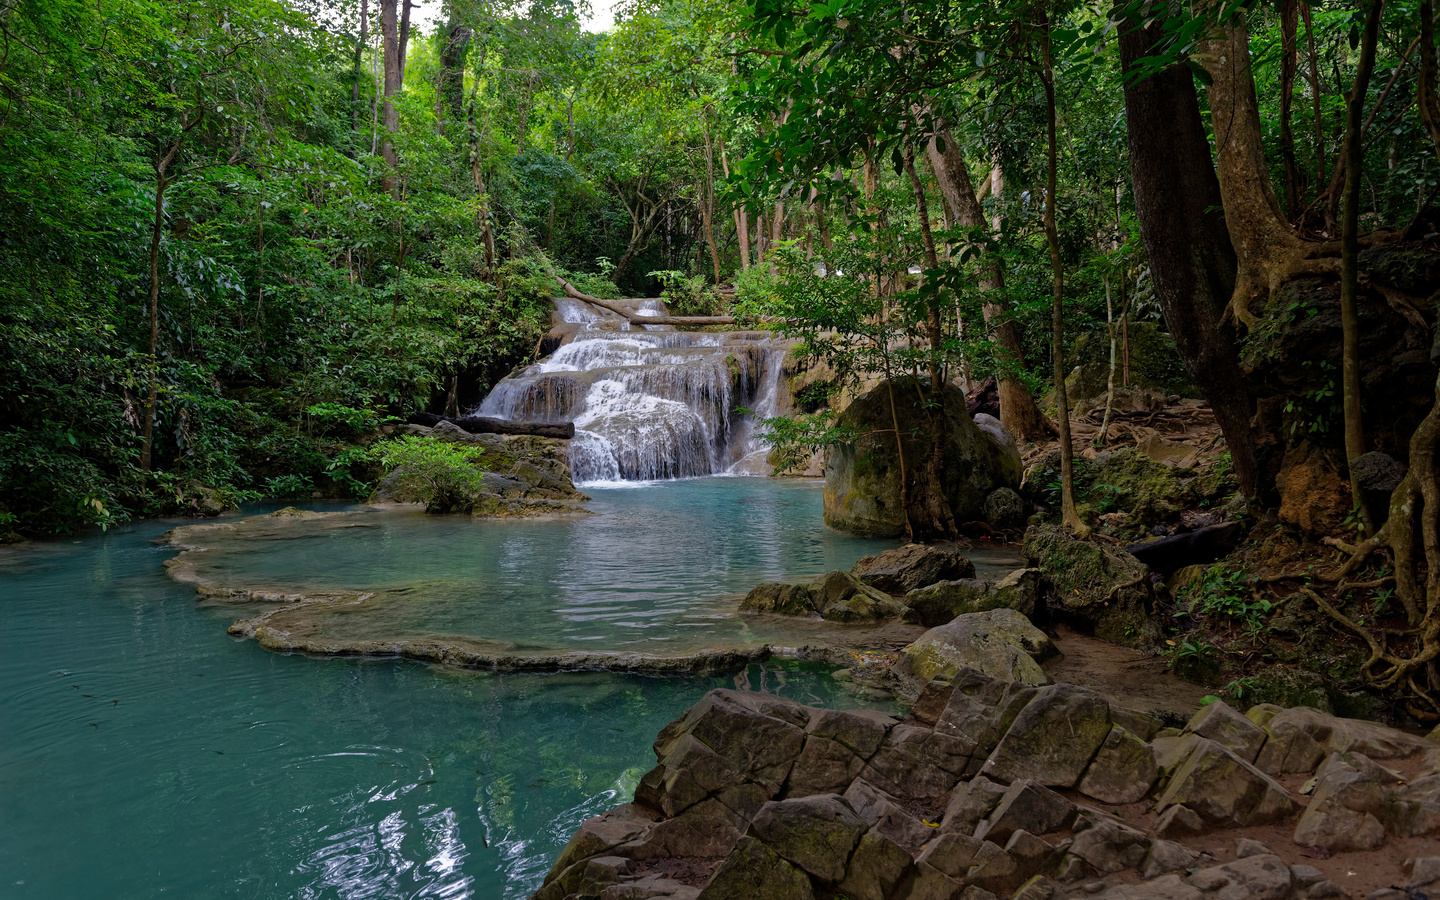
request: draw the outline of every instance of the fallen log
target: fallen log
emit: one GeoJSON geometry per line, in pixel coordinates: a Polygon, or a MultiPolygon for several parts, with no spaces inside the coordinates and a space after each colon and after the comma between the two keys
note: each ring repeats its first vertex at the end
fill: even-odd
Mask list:
{"type": "Polygon", "coordinates": [[[554,275],[568,298],[591,304],[619,315],[634,324],[689,326],[728,325],[740,324],[736,318],[729,316],[699,316],[695,317],[649,316],[643,315],[609,301],[586,294],[558,275],[554,275]]]}
{"type": "Polygon", "coordinates": [[[474,416],[460,417],[441,416],[424,412],[414,414],[407,418],[406,424],[433,427],[442,421],[449,422],[471,434],[492,434],[534,436],[566,439],[573,438],[575,430],[573,423],[553,424],[531,424],[489,417],[474,416]]]}

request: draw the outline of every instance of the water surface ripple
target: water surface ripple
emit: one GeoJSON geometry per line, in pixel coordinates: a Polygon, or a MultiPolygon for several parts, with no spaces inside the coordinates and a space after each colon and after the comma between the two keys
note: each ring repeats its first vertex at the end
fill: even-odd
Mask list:
{"type": "MultiPolygon", "coordinates": [[[[23,898],[255,897],[260,898],[524,897],[535,888],[578,821],[627,798],[652,759],[654,733],[711,687],[739,684],[825,705],[853,705],[823,670],[791,661],[754,665],[736,677],[653,679],[602,673],[488,676],[391,661],[318,660],[274,654],[223,633],[233,613],[197,605],[192,588],[166,579],[160,563],[174,553],[150,541],[175,523],[150,522],[74,540],[0,550],[0,684],[0,896],[23,898]]],[[[705,583],[741,590],[742,583],[841,566],[868,547],[829,535],[819,525],[819,490],[772,481],[729,479],[666,490],[621,490],[607,515],[614,534],[550,528],[543,523],[494,523],[480,548],[468,521],[439,522],[426,540],[395,535],[364,547],[328,539],[256,564],[296,579],[343,571],[357,579],[394,580],[403,559],[430,572],[460,570],[550,593],[564,629],[632,629],[657,620],[627,607],[626,592],[643,597],[647,585],[665,585],[652,608],[681,603],[705,583]],[[668,532],[685,553],[671,556],[654,535],[668,532]],[[569,590],[576,583],[610,585],[603,590],[569,590]]]]}

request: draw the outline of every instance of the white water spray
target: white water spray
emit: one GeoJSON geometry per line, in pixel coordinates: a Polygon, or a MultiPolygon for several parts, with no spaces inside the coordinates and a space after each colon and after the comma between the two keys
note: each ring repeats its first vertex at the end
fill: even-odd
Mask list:
{"type": "MultiPolygon", "coordinates": [[[[786,343],[757,332],[685,333],[646,325],[643,330],[613,330],[616,317],[604,317],[583,303],[560,299],[556,317],[583,329],[551,356],[503,379],[475,411],[479,415],[537,424],[575,423],[576,433],[568,453],[575,482],[658,480],[712,474],[768,474],[768,444],[760,437],[758,420],[776,416],[786,343]]],[[[666,315],[663,304],[649,300],[641,314],[666,315]]]]}

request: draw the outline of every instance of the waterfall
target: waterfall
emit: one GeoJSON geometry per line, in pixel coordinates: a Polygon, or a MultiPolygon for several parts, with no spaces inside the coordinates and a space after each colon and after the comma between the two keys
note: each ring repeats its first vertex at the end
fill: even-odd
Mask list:
{"type": "MultiPolygon", "coordinates": [[[[759,434],[758,420],[778,415],[780,386],[786,343],[761,332],[690,333],[674,331],[671,326],[648,326],[633,331],[628,322],[572,300],[557,300],[556,317],[572,334],[554,354],[501,380],[474,414],[539,424],[575,423],[576,432],[568,451],[575,482],[643,481],[713,474],[768,474],[768,446],[759,434]],[[737,413],[737,407],[753,410],[752,414],[737,413]]],[[[667,314],[661,301],[645,301],[636,312],[653,315],[667,314]]]]}

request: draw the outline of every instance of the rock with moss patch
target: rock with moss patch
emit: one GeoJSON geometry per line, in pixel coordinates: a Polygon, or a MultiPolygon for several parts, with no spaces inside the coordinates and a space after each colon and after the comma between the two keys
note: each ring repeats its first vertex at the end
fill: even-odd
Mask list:
{"type": "Polygon", "coordinates": [[[943,625],[932,628],[902,651],[893,669],[897,676],[917,689],[938,676],[950,676],[963,669],[974,669],[1001,680],[1031,684],[1048,684],[1050,680],[1039,666],[1039,661],[1050,657],[1056,652],[1053,643],[1022,614],[1010,609],[995,609],[984,612],[964,614],[943,625]]]}
{"type": "Polygon", "coordinates": [[[1044,571],[1045,580],[1053,587],[1058,612],[1098,637],[1122,645],[1149,648],[1157,646],[1163,641],[1161,626],[1153,613],[1154,599],[1147,567],[1119,547],[1077,540],[1057,526],[1034,526],[1027,530],[1024,540],[1027,563],[1044,571]]]}
{"type": "Polygon", "coordinates": [[[1059,684],[1042,688],[1021,711],[981,768],[981,773],[992,779],[1008,783],[1028,779],[1045,786],[1070,788],[1076,784],[1112,731],[1108,702],[1099,694],[1073,685],[1059,684]]]}
{"type": "MultiPolygon", "coordinates": [[[[930,412],[922,402],[914,379],[900,378],[862,394],[837,417],[837,426],[851,428],[859,435],[853,443],[834,446],[829,451],[825,467],[824,522],[842,532],[864,536],[889,537],[904,534],[906,517],[901,500],[901,463],[895,436],[897,419],[907,468],[914,468],[930,457],[930,412]],[[891,394],[895,400],[892,417],[891,394]]],[[[1018,487],[1011,474],[997,469],[992,439],[978,428],[968,412],[962,391],[953,385],[945,385],[940,489],[958,522],[980,520],[985,498],[998,486],[1018,487]]]]}
{"type": "Polygon", "coordinates": [[[933,627],[947,623],[959,615],[1003,608],[1015,610],[1028,618],[1034,615],[1037,595],[1036,583],[1038,573],[1026,576],[1036,570],[1020,570],[997,584],[977,579],[964,579],[940,582],[908,593],[902,600],[906,609],[902,617],[905,622],[933,627]]]}

